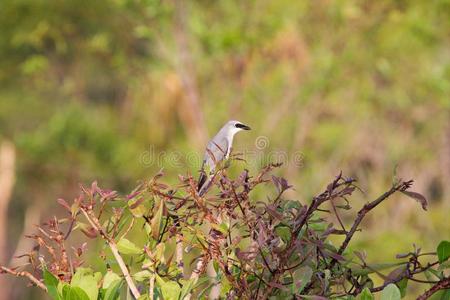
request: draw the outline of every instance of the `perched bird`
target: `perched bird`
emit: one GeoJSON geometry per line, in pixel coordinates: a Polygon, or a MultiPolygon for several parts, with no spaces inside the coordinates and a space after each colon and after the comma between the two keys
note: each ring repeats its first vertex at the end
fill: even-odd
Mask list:
{"type": "Polygon", "coordinates": [[[212,139],[208,142],[204,156],[203,163],[201,168],[200,175],[198,182],[198,191],[201,196],[209,184],[212,176],[214,174],[216,166],[222,161],[228,159],[231,151],[234,135],[238,132],[242,130],[250,130],[250,127],[238,121],[232,120],[226,123],[212,139]]]}

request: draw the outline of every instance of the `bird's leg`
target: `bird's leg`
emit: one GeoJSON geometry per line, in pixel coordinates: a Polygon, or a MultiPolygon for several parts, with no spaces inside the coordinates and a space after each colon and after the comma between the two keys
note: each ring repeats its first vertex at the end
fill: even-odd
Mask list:
{"type": "Polygon", "coordinates": [[[244,157],[244,154],[241,152],[237,152],[239,153],[234,153],[230,155],[230,160],[237,160],[247,162],[244,157]]]}

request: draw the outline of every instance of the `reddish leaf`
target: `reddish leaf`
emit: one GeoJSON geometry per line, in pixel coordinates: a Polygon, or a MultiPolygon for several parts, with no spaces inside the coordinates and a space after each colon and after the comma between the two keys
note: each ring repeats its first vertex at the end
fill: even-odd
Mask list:
{"type": "Polygon", "coordinates": [[[129,206],[130,209],[135,209],[137,207],[144,201],[144,197],[141,197],[132,204],[130,205],[129,206]]]}
{"type": "Polygon", "coordinates": [[[69,205],[64,199],[60,198],[57,201],[58,203],[70,212],[71,212],[71,207],[69,205]]]}
{"type": "Polygon", "coordinates": [[[127,199],[129,200],[135,197],[141,193],[141,191],[137,191],[132,193],[128,195],[127,194],[127,199]]]}
{"type": "Polygon", "coordinates": [[[88,237],[92,239],[96,238],[97,236],[97,231],[93,228],[91,227],[86,230],[87,229],[81,229],[82,232],[88,237]]]}
{"type": "Polygon", "coordinates": [[[333,258],[338,261],[343,261],[346,259],[343,256],[333,252],[325,252],[327,256],[329,256],[333,258]]]}
{"type": "Polygon", "coordinates": [[[283,215],[277,211],[275,206],[273,205],[267,205],[266,207],[266,211],[274,218],[281,221],[283,217],[283,215]]]}

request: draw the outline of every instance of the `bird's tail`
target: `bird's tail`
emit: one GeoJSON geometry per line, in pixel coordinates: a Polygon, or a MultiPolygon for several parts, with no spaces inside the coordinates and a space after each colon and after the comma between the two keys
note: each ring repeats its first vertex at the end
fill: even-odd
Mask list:
{"type": "Polygon", "coordinates": [[[198,181],[197,190],[199,192],[207,180],[207,177],[204,171],[201,171],[200,174],[198,181]]]}
{"type": "Polygon", "coordinates": [[[200,196],[203,196],[204,194],[208,189],[211,184],[212,180],[214,176],[211,173],[209,177],[205,172],[201,172],[200,176],[198,181],[197,190],[200,196]]]}

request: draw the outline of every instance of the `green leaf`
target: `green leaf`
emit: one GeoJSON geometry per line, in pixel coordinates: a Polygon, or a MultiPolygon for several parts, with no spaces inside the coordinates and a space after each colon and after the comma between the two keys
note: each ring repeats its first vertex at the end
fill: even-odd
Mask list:
{"type": "Polygon", "coordinates": [[[310,281],[313,274],[313,272],[311,268],[307,266],[300,268],[295,271],[292,276],[293,278],[292,288],[292,292],[296,294],[300,294],[304,288],[310,281]]]}
{"type": "Polygon", "coordinates": [[[160,200],[159,201],[159,206],[157,211],[151,221],[151,229],[152,237],[156,240],[159,238],[161,227],[163,213],[164,207],[164,202],[160,200]]]}
{"type": "Polygon", "coordinates": [[[381,293],[381,300],[400,300],[401,298],[401,294],[397,286],[396,285],[391,283],[385,287],[381,293]]]}
{"type": "Polygon", "coordinates": [[[405,297],[406,293],[407,286],[408,282],[408,279],[406,278],[404,278],[396,284],[399,289],[401,294],[401,298],[405,297]]]}
{"type": "Polygon", "coordinates": [[[143,271],[138,272],[131,276],[136,280],[136,281],[141,282],[146,280],[150,278],[151,276],[151,272],[147,270],[143,270],[143,271]]]}
{"type": "Polygon", "coordinates": [[[290,240],[291,236],[291,231],[289,227],[285,226],[277,226],[275,229],[276,234],[285,242],[287,242],[290,240]]]}
{"type": "Polygon", "coordinates": [[[158,286],[160,287],[164,300],[178,300],[181,292],[181,288],[180,287],[177,283],[173,281],[169,281],[165,282],[160,276],[156,275],[156,281],[158,286]]]}
{"type": "Polygon", "coordinates": [[[446,289],[444,290],[440,290],[436,292],[427,299],[431,300],[450,300],[450,289],[446,289]]]}
{"type": "Polygon", "coordinates": [[[450,269],[450,260],[448,260],[446,261],[442,263],[441,262],[437,270],[440,271],[447,270],[445,269],[450,269]]]}
{"type": "Polygon", "coordinates": [[[308,225],[308,228],[310,228],[316,231],[322,232],[326,230],[328,228],[328,224],[324,222],[319,222],[317,223],[312,223],[308,225]]]}
{"type": "Polygon", "coordinates": [[[64,285],[62,292],[63,298],[65,300],[90,300],[89,296],[87,295],[85,291],[78,287],[73,287],[69,285],[64,285]]]}
{"type": "Polygon", "coordinates": [[[120,279],[114,281],[109,284],[104,295],[104,296],[103,300],[115,300],[119,299],[120,293],[120,289],[122,285],[123,281],[120,279]]]}
{"type": "Polygon", "coordinates": [[[212,223],[210,224],[212,228],[216,230],[225,235],[227,235],[229,228],[228,224],[224,222],[220,223],[222,224],[216,224],[212,223]]]}
{"type": "Polygon", "coordinates": [[[57,300],[61,299],[60,295],[58,293],[58,289],[59,279],[46,269],[44,269],[43,276],[45,286],[47,287],[48,293],[52,298],[57,300]]]}
{"type": "Polygon", "coordinates": [[[134,216],[138,218],[143,216],[144,215],[145,215],[148,210],[148,209],[145,205],[145,199],[142,197],[135,199],[128,200],[128,206],[130,210],[133,215],[134,216]]]}
{"type": "Polygon", "coordinates": [[[195,279],[190,279],[183,283],[183,285],[181,291],[180,299],[184,299],[191,291],[194,287],[195,283],[195,279]]]}
{"type": "Polygon", "coordinates": [[[93,274],[92,270],[88,268],[77,268],[76,272],[71,281],[71,288],[77,287],[83,290],[86,294],[90,300],[97,300],[98,296],[98,292],[97,284],[100,278],[98,274],[93,274]]]}
{"type": "Polygon", "coordinates": [[[117,280],[121,280],[121,277],[117,274],[110,270],[108,270],[103,279],[103,284],[102,286],[104,289],[108,289],[111,284],[117,280]]]}
{"type": "Polygon", "coordinates": [[[145,233],[146,231],[147,235],[151,235],[151,227],[147,221],[144,225],[145,233]]]}
{"type": "Polygon", "coordinates": [[[127,255],[135,255],[140,254],[142,253],[142,249],[138,247],[133,243],[127,239],[125,238],[121,238],[117,244],[118,249],[120,253],[127,255]]]}
{"type": "Polygon", "coordinates": [[[447,260],[450,256],[450,241],[441,241],[437,248],[437,254],[439,262],[442,263],[447,260]]]}
{"type": "Polygon", "coordinates": [[[161,243],[157,245],[154,251],[154,259],[158,262],[162,264],[165,263],[164,253],[165,251],[165,243],[161,243]]]}
{"type": "Polygon", "coordinates": [[[358,299],[361,300],[374,300],[374,297],[370,291],[368,287],[364,288],[362,292],[359,294],[358,299]]]}
{"type": "Polygon", "coordinates": [[[57,288],[58,288],[58,293],[61,298],[63,294],[63,290],[65,286],[69,286],[69,284],[65,282],[61,281],[60,281],[57,288]]]}

